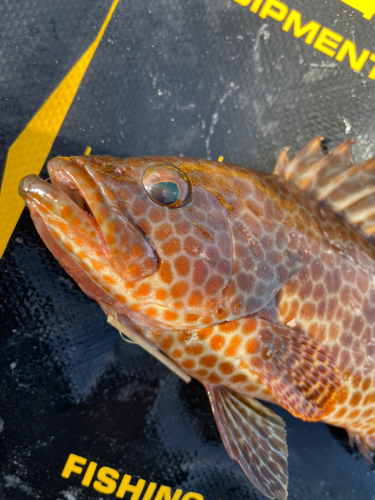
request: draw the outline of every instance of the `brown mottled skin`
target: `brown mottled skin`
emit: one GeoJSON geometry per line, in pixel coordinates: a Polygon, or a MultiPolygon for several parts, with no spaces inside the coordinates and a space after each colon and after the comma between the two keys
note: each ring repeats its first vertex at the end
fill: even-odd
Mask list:
{"type": "MultiPolygon", "coordinates": [[[[27,177],[21,186],[21,193],[30,209],[38,230],[49,248],[88,295],[97,300],[107,314],[113,314],[162,350],[179,366],[207,387],[223,386],[244,395],[279,403],[295,415],[306,420],[321,420],[347,429],[351,439],[369,461],[375,446],[375,294],[374,280],[375,250],[372,240],[329,207],[324,200],[319,203],[309,191],[299,189],[312,181],[306,173],[309,162],[302,164],[303,183],[297,188],[286,164],[276,166],[277,175],[255,172],[239,166],[202,160],[166,157],[145,157],[126,159],[93,156],[52,160],[49,166],[53,188],[43,187],[49,194],[43,198],[36,192],[45,184],[34,176],[27,177]],[[176,167],[187,176],[188,197],[180,205],[172,208],[155,203],[147,193],[141,181],[147,168],[164,166],[168,175],[176,175],[168,166],[176,167]],[[76,207],[63,193],[70,190],[78,189],[95,218],[76,207]],[[124,220],[115,227],[114,220],[124,220]]],[[[315,142],[308,152],[316,163],[327,161],[315,155],[315,142]]],[[[276,498],[286,498],[283,493],[275,493],[276,498]]]]}
{"type": "MultiPolygon", "coordinates": [[[[266,175],[230,165],[202,161],[191,168],[188,160],[164,158],[157,161],[173,164],[186,172],[194,186],[196,170],[204,177],[204,185],[225,207],[227,215],[232,224],[236,268],[223,294],[224,298],[216,318],[227,321],[202,331],[197,327],[208,324],[207,317],[202,316],[194,322],[194,332],[163,335],[153,341],[194,377],[202,381],[225,384],[240,392],[247,392],[259,398],[275,401],[269,391],[256,380],[246,367],[236,367],[230,363],[230,348],[240,349],[246,338],[232,321],[253,312],[252,302],[254,295],[252,266],[253,253],[261,246],[261,262],[278,264],[283,246],[302,263],[301,269],[279,291],[272,315],[282,323],[295,322],[296,326],[307,332],[330,350],[341,374],[341,386],[338,401],[323,420],[358,434],[372,449],[375,436],[375,288],[373,283],[375,256],[375,248],[372,242],[341,218],[317,201],[308,193],[302,192],[291,183],[286,184],[274,175],[266,175]],[[241,254],[241,244],[255,250],[241,254]],[[251,233],[247,235],[241,231],[242,221],[251,233]],[[191,340],[195,331],[197,338],[191,340]]],[[[191,286],[184,296],[189,299],[197,288],[194,281],[186,280],[191,286]]],[[[174,299],[172,280],[167,302],[174,299]]],[[[175,265],[173,277],[179,283],[180,275],[175,265]]],[[[173,241],[173,235],[163,243],[165,248],[173,241]]],[[[191,314],[195,309],[189,309],[183,315],[191,314]]],[[[142,219],[136,222],[142,229],[142,219]]],[[[211,297],[202,292],[207,301],[211,297]]],[[[158,225],[152,228],[156,235],[158,225]]],[[[200,235],[194,232],[198,243],[200,235]]]]}

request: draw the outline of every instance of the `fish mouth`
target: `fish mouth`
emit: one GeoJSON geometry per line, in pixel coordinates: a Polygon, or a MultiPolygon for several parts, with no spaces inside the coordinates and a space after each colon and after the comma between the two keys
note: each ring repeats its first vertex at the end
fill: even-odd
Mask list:
{"type": "MultiPolygon", "coordinates": [[[[114,193],[106,184],[108,172],[102,172],[95,161],[89,161],[83,157],[57,157],[50,161],[47,167],[50,175],[51,184],[42,180],[32,173],[21,180],[19,191],[30,211],[39,232],[37,221],[43,221],[52,237],[65,250],[70,252],[78,264],[82,264],[83,250],[99,253],[101,260],[105,260],[124,281],[135,281],[150,275],[156,270],[157,259],[153,249],[143,233],[127,217],[114,193]]],[[[85,262],[84,266],[91,269],[91,265],[85,262]]]]}
{"type": "Polygon", "coordinates": [[[90,206],[92,202],[85,189],[84,183],[80,179],[83,173],[76,162],[71,158],[58,157],[50,161],[47,168],[50,176],[51,184],[57,189],[62,192],[67,196],[85,213],[92,218],[92,222],[99,228],[92,210],[90,206]],[[79,174],[77,178],[77,173],[79,174]]]}
{"type": "Polygon", "coordinates": [[[50,176],[51,184],[32,174],[28,175],[21,180],[19,187],[19,194],[24,199],[26,206],[30,209],[33,219],[42,219],[46,225],[50,227],[52,219],[60,219],[65,221],[70,225],[70,229],[79,231],[96,241],[97,245],[103,247],[103,239],[98,222],[95,217],[92,209],[93,201],[85,188],[84,174],[78,164],[70,158],[59,157],[50,161],[47,168],[50,176]]]}

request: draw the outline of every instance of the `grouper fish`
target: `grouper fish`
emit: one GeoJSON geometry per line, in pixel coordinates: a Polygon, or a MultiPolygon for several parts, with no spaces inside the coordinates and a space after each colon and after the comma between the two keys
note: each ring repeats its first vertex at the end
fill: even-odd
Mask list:
{"type": "Polygon", "coordinates": [[[187,373],[202,383],[207,391],[219,431],[230,457],[237,460],[252,483],[268,498],[286,500],[288,482],[286,432],[283,420],[258,400],[279,404],[296,417],[312,422],[321,421],[346,429],[350,440],[370,464],[375,448],[375,247],[375,158],[355,165],[350,152],[351,140],[345,142],[326,155],[321,150],[321,137],[316,137],[290,162],[285,148],[279,157],[273,175],[230,164],[179,157],[143,157],[122,159],[108,156],[57,157],[48,163],[51,185],[32,174],[21,180],[20,191],[43,241],[62,266],[87,295],[99,303],[103,311],[155,346],[187,373]]]}

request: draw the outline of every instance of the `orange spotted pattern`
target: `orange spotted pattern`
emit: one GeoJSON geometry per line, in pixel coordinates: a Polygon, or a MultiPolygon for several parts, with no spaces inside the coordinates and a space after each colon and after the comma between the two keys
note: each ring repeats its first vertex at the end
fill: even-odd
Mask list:
{"type": "Polygon", "coordinates": [[[375,447],[375,294],[374,280],[375,249],[373,243],[344,219],[284,178],[256,172],[237,166],[200,160],[165,157],[127,159],[94,157],[57,158],[48,165],[54,187],[31,175],[22,182],[21,192],[46,243],[65,268],[89,295],[98,301],[107,314],[116,314],[161,349],[182,368],[203,383],[224,385],[238,392],[281,404],[294,414],[308,420],[322,420],[347,429],[351,440],[367,458],[375,447]],[[142,183],[144,171],[153,166],[173,165],[189,178],[190,197],[178,208],[163,206],[150,198],[142,183]]]}

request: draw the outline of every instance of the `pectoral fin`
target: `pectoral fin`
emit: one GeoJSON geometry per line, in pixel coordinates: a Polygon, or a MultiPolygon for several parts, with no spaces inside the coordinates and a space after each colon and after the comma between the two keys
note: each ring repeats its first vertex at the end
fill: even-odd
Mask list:
{"type": "Polygon", "coordinates": [[[287,498],[288,475],[287,468],[287,450],[285,424],[281,418],[253,398],[243,396],[222,386],[207,385],[206,389],[208,393],[217,425],[228,454],[232,459],[237,460],[252,483],[266,496],[271,499],[283,500],[287,498]]]}
{"type": "Polygon", "coordinates": [[[252,339],[247,345],[248,356],[241,358],[260,379],[263,384],[270,390],[277,401],[286,409],[295,416],[304,420],[315,421],[319,420],[327,414],[333,407],[337,400],[340,383],[340,375],[333,359],[325,347],[319,344],[303,332],[284,325],[276,325],[257,317],[257,327],[252,339]]]}

